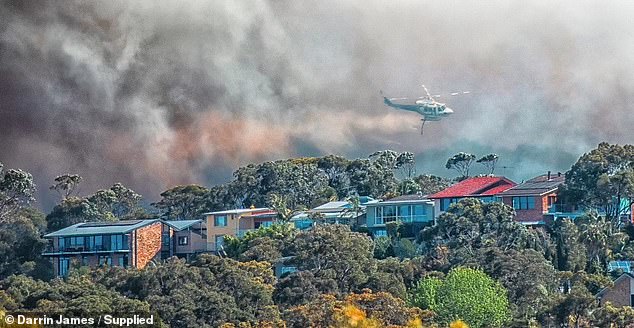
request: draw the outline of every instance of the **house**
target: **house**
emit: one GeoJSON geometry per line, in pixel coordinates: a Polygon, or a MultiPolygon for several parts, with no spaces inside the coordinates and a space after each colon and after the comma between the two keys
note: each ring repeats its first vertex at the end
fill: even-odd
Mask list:
{"type": "Polygon", "coordinates": [[[250,230],[258,229],[259,227],[272,225],[277,219],[277,213],[267,208],[253,208],[244,209],[236,209],[204,213],[206,217],[207,237],[207,251],[218,251],[222,249],[223,241],[225,235],[229,236],[240,237],[250,230]]]}
{"type": "Polygon", "coordinates": [[[296,228],[302,230],[313,226],[318,221],[322,223],[337,224],[345,224],[355,226],[359,226],[365,224],[366,205],[379,202],[370,197],[363,196],[359,198],[359,205],[356,209],[352,202],[348,201],[333,201],[326,203],[304,212],[294,215],[291,220],[296,228]]]}
{"type": "Polygon", "coordinates": [[[634,306],[634,275],[631,273],[622,273],[614,282],[612,287],[603,288],[596,296],[602,305],[608,302],[615,306],[634,306]]]}
{"type": "Polygon", "coordinates": [[[441,191],[427,197],[434,201],[435,215],[437,216],[446,211],[452,203],[455,203],[465,198],[475,198],[485,203],[499,201],[498,195],[503,192],[515,186],[516,183],[504,177],[490,176],[481,176],[468,178],[441,191]]]}
{"type": "Polygon", "coordinates": [[[543,224],[547,221],[564,216],[568,217],[582,215],[572,206],[568,206],[557,203],[557,192],[559,188],[565,181],[565,177],[560,173],[555,175],[548,172],[547,174],[541,175],[528,180],[499,194],[504,204],[511,206],[515,209],[517,221],[528,225],[539,224],[543,224]]]}
{"type": "Polygon", "coordinates": [[[150,220],[131,220],[112,222],[101,222],[79,223],[45,235],[44,237],[50,240],[49,246],[42,255],[50,258],[53,264],[54,272],[58,277],[67,275],[72,262],[93,267],[101,265],[108,265],[126,267],[142,268],[152,261],[160,259],[161,247],[161,236],[163,223],[157,219],[150,220]]]}
{"type": "Polygon", "coordinates": [[[164,221],[161,246],[161,257],[164,259],[172,256],[176,256],[180,258],[184,258],[189,261],[197,254],[206,251],[207,247],[207,224],[202,220],[179,220],[177,221],[164,221]]]}
{"type": "Polygon", "coordinates": [[[419,230],[426,225],[433,224],[435,216],[434,202],[422,195],[403,195],[385,201],[375,202],[366,205],[366,226],[374,237],[388,236],[385,224],[389,222],[396,222],[407,223],[412,233],[419,230]]]}

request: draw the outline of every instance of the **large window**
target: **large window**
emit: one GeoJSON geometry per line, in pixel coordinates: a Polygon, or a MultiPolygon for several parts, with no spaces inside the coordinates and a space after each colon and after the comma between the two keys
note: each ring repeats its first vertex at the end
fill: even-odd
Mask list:
{"type": "Polygon", "coordinates": [[[62,243],[66,246],[60,249],[74,251],[79,251],[84,250],[84,238],[83,236],[81,237],[65,237],[64,243],[62,243]]]}
{"type": "Polygon", "coordinates": [[[127,235],[112,235],[111,234],[110,239],[111,250],[124,250],[128,249],[127,244],[127,235]]]}
{"type": "Polygon", "coordinates": [[[70,258],[60,257],[58,263],[58,267],[59,275],[62,276],[66,276],[68,273],[70,262],[70,258]]]}
{"type": "Polygon", "coordinates": [[[514,209],[519,210],[535,209],[535,197],[531,196],[520,196],[518,197],[514,197],[512,198],[513,206],[514,209]]]}
{"type": "Polygon", "coordinates": [[[442,198],[444,199],[440,199],[440,209],[441,211],[445,211],[449,208],[451,204],[459,202],[462,199],[460,198],[442,198]]]}
{"type": "Polygon", "coordinates": [[[227,216],[215,216],[214,219],[214,226],[227,226],[227,216]]]}

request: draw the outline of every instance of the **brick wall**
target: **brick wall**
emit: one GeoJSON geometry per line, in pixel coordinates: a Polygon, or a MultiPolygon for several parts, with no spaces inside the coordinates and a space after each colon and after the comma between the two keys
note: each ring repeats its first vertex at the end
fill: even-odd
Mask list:
{"type": "Polygon", "coordinates": [[[626,275],[621,279],[616,280],[613,287],[605,291],[601,298],[601,302],[602,306],[605,302],[609,302],[616,306],[630,306],[630,284],[633,279],[626,275]]]}
{"type": "MultiPolygon", "coordinates": [[[[162,223],[158,222],[151,225],[141,228],[136,231],[136,248],[134,254],[136,258],[136,264],[139,269],[143,268],[153,259],[160,255],[161,247],[162,223]]],[[[133,261],[130,265],[134,265],[133,261]]]]}

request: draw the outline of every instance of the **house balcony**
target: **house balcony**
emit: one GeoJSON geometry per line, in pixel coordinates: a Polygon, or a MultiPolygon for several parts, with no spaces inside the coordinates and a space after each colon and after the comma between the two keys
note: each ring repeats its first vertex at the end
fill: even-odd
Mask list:
{"type": "Polygon", "coordinates": [[[118,253],[129,253],[130,251],[129,247],[118,249],[111,249],[108,247],[103,246],[99,247],[72,246],[62,248],[62,249],[51,247],[53,246],[48,246],[42,253],[43,256],[69,255],[92,254],[118,253]]]}
{"type": "Polygon", "coordinates": [[[574,219],[583,215],[586,212],[578,206],[569,204],[552,204],[548,209],[548,214],[553,215],[553,219],[562,218],[570,218],[574,219]]]}

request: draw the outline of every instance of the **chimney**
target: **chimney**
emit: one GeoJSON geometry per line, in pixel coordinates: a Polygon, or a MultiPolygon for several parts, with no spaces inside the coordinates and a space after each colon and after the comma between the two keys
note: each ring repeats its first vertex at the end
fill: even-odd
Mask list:
{"type": "Polygon", "coordinates": [[[551,180],[551,171],[548,171],[547,176],[547,180],[551,180]]]}

